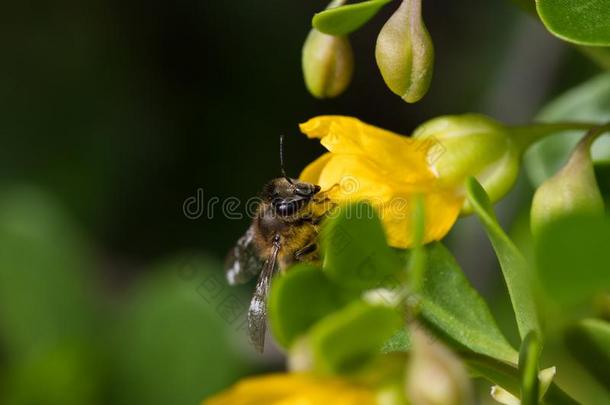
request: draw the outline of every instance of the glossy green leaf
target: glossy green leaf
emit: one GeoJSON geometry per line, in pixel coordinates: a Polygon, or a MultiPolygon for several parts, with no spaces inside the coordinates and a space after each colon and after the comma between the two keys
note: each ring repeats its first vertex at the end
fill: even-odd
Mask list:
{"type": "Polygon", "coordinates": [[[579,322],[567,331],[567,347],[577,360],[598,379],[600,383],[604,384],[606,388],[610,390],[610,357],[610,323],[606,321],[598,319],[586,319],[579,322]]]}
{"type": "Polygon", "coordinates": [[[433,243],[427,247],[428,262],[424,278],[422,291],[421,314],[427,323],[461,345],[475,352],[508,362],[516,363],[518,354],[509,344],[498,328],[484,300],[470,284],[450,252],[441,243],[433,243]]]}
{"type": "Polygon", "coordinates": [[[610,46],[610,0],[536,0],[537,11],[543,23],[550,32],[562,39],[569,42],[585,45],[606,46],[610,46]]]}
{"type": "Polygon", "coordinates": [[[283,275],[275,278],[268,298],[268,316],[271,328],[278,343],[285,347],[289,347],[295,339],[304,334],[312,325],[325,316],[342,307],[349,299],[345,292],[336,285],[330,282],[320,268],[307,264],[298,264],[283,275]]]}
{"type": "Polygon", "coordinates": [[[371,305],[361,301],[357,301],[340,310],[329,315],[313,326],[308,336],[314,360],[314,367],[319,371],[325,373],[343,373],[357,370],[376,355],[386,341],[396,333],[403,324],[402,315],[392,307],[371,305]]]}
{"type": "Polygon", "coordinates": [[[469,178],[466,183],[467,196],[476,214],[482,223],[491,242],[501,267],[511,300],[520,334],[523,339],[531,331],[540,332],[539,322],[531,286],[530,273],[528,273],[528,264],[521,253],[499,225],[489,198],[481,185],[473,178],[469,178]]]}
{"type": "Polygon", "coordinates": [[[404,268],[396,252],[387,245],[383,226],[373,207],[366,203],[361,202],[340,207],[338,211],[325,221],[320,237],[320,241],[323,257],[323,267],[328,277],[343,287],[359,290],[373,289],[385,286],[398,284],[404,268]]]}
{"type": "Polygon", "coordinates": [[[538,405],[539,391],[538,367],[541,350],[541,344],[536,332],[532,330],[525,338],[522,343],[520,353],[518,366],[519,370],[521,386],[521,405],[538,405]]]}
{"type": "Polygon", "coordinates": [[[539,235],[536,249],[538,277],[548,296],[565,309],[581,306],[592,302],[595,294],[610,291],[610,251],[609,247],[610,235],[610,220],[596,217],[574,216],[558,220],[547,225],[539,235]]]}
{"type": "MultiPolygon", "coordinates": [[[[563,94],[545,106],[537,116],[537,120],[544,122],[582,121],[602,124],[610,121],[610,71],[585,82],[563,94]]],[[[565,163],[574,147],[584,135],[584,131],[569,131],[553,135],[542,140],[531,147],[524,156],[524,164],[530,179],[535,186],[539,185],[545,180],[556,173],[565,163]]],[[[606,135],[596,141],[592,149],[592,157],[594,162],[610,161],[610,136],[606,135]]]]}
{"type": "Polygon", "coordinates": [[[314,15],[312,22],[313,27],[319,31],[331,35],[340,36],[348,34],[358,29],[376,15],[382,7],[392,0],[370,0],[338,7],[329,8],[314,15]]]}

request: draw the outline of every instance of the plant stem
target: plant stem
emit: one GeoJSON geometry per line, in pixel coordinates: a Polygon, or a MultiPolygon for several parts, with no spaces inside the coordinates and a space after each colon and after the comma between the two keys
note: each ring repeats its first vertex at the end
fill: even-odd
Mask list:
{"type": "Polygon", "coordinates": [[[561,132],[573,130],[590,130],[601,125],[597,123],[585,122],[562,122],[560,123],[538,123],[522,126],[517,126],[509,128],[512,138],[517,145],[519,151],[523,154],[530,146],[548,136],[561,132]]]}

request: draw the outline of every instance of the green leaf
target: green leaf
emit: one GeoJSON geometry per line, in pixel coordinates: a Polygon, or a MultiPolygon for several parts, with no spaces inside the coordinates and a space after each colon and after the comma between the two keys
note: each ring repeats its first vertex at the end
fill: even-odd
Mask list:
{"type": "Polygon", "coordinates": [[[39,351],[5,371],[2,376],[2,392],[0,396],[3,405],[37,404],[54,405],[69,405],[98,404],[99,399],[103,394],[105,378],[102,358],[107,355],[106,351],[102,352],[87,348],[69,341],[50,350],[39,351]]]}
{"type": "MultiPolygon", "coordinates": [[[[584,216],[570,216],[550,223],[544,227],[538,238],[536,249],[538,277],[548,296],[561,306],[564,310],[590,304],[595,294],[610,291],[610,251],[608,244],[610,240],[610,220],[584,216]]],[[[565,311],[561,315],[565,317],[565,311]]]]}
{"type": "MultiPolygon", "coordinates": [[[[538,115],[537,120],[547,122],[584,121],[603,124],[610,121],[610,71],[585,82],[563,94],[544,107],[538,115]]],[[[530,179],[535,186],[539,185],[545,180],[556,173],[567,160],[571,152],[582,136],[585,131],[568,131],[551,136],[544,139],[529,148],[524,158],[524,164],[530,179]]],[[[592,147],[592,157],[594,162],[610,161],[610,137],[606,135],[599,138],[592,147]]]]}
{"type": "Polygon", "coordinates": [[[408,352],[412,346],[410,336],[406,328],[402,328],[397,332],[387,341],[386,341],[381,349],[381,353],[402,352],[408,352]]]}
{"type": "Polygon", "coordinates": [[[88,244],[81,233],[57,201],[36,188],[25,187],[3,188],[0,194],[0,339],[10,355],[17,357],[29,355],[34,350],[45,349],[66,339],[71,340],[90,339],[90,335],[94,335],[95,310],[87,278],[92,275],[93,261],[88,244]]]}
{"type": "Polygon", "coordinates": [[[322,32],[330,35],[341,36],[346,35],[358,29],[376,15],[382,7],[392,0],[370,0],[362,2],[338,7],[329,8],[314,15],[312,22],[314,28],[322,32]]]}
{"type": "Polygon", "coordinates": [[[606,46],[610,45],[610,0],[579,0],[575,1],[565,0],[536,0],[536,5],[539,16],[546,27],[551,33],[564,40],[570,42],[583,45],[606,46]]]}
{"type": "Polygon", "coordinates": [[[283,275],[274,279],[268,299],[268,313],[271,329],[278,343],[284,347],[289,347],[295,339],[304,334],[312,325],[325,316],[345,305],[350,297],[336,285],[331,283],[320,268],[307,264],[297,264],[283,275]]]}
{"type": "Polygon", "coordinates": [[[316,369],[324,373],[343,373],[357,370],[376,355],[380,350],[385,342],[396,333],[403,324],[402,316],[396,309],[385,306],[371,305],[361,301],[357,301],[338,311],[326,317],[313,326],[309,334],[309,339],[316,369]]]}
{"type": "Polygon", "coordinates": [[[364,290],[399,284],[402,276],[403,266],[397,254],[387,244],[383,226],[373,207],[366,203],[361,202],[343,206],[330,218],[325,221],[320,236],[320,241],[323,258],[323,268],[329,278],[341,286],[357,290],[364,290]]]}
{"type": "Polygon", "coordinates": [[[433,243],[427,247],[428,262],[424,278],[422,291],[421,314],[425,321],[458,343],[475,352],[508,362],[517,363],[517,353],[509,344],[498,328],[484,300],[470,284],[449,251],[441,243],[433,243]]]}
{"type": "Polygon", "coordinates": [[[577,360],[585,367],[608,389],[610,389],[610,381],[607,376],[610,376],[610,323],[597,319],[584,319],[567,331],[566,338],[567,347],[577,360]]]}
{"type": "Polygon", "coordinates": [[[467,196],[476,214],[482,223],[491,242],[501,267],[511,300],[520,334],[523,339],[531,331],[540,331],[539,323],[531,287],[531,281],[528,274],[528,266],[525,259],[499,225],[489,198],[481,185],[472,177],[466,181],[467,196]]]}
{"type": "Polygon", "coordinates": [[[138,281],[121,311],[121,318],[114,329],[112,367],[110,374],[115,382],[109,403],[162,405],[170,403],[178,405],[197,404],[203,398],[225,388],[247,372],[247,357],[239,354],[233,342],[236,335],[241,334],[245,338],[245,323],[249,299],[237,289],[227,285],[221,272],[222,264],[200,256],[188,255],[165,263],[142,274],[146,277],[138,281]]]}
{"type": "Polygon", "coordinates": [[[519,370],[521,385],[521,405],[538,405],[539,393],[538,365],[541,352],[541,343],[535,331],[531,331],[522,342],[519,359],[519,370]]]}

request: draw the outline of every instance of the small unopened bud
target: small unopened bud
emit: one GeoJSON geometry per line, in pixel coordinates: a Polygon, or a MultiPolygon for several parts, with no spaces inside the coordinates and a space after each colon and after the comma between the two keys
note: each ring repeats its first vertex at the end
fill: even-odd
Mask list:
{"type": "Polygon", "coordinates": [[[558,173],[544,182],[536,191],[533,199],[531,211],[531,224],[533,233],[537,234],[546,224],[569,214],[592,215],[592,216],[603,215],[604,211],[604,202],[596,181],[590,151],[593,142],[599,133],[599,131],[594,130],[577,144],[568,161],[558,173]]]}
{"type": "MultiPolygon", "coordinates": [[[[302,51],[302,66],[306,87],[315,98],[330,98],[335,97],[342,93],[350,83],[353,73],[353,52],[347,36],[334,36],[325,34],[313,28],[306,39],[302,51]]],[[[340,6],[345,3],[345,0],[333,0],[326,9],[340,6]]]]}
{"type": "MultiPolygon", "coordinates": [[[[449,187],[461,187],[467,178],[473,176],[479,181],[486,191],[492,202],[496,202],[508,192],[515,182],[520,164],[520,153],[517,146],[514,142],[508,129],[499,123],[483,115],[469,114],[458,116],[444,116],[433,119],[419,126],[413,133],[413,138],[425,140],[424,144],[429,146],[428,153],[428,163],[439,179],[441,183],[449,187]]],[[[471,208],[467,199],[461,213],[471,213],[471,208]]]]}
{"type": "Polygon", "coordinates": [[[460,405],[473,403],[473,395],[472,390],[466,369],[459,359],[447,348],[435,339],[428,335],[419,327],[411,328],[411,335],[413,347],[407,373],[407,395],[410,401],[415,405],[460,405]]]}
{"type": "Polygon", "coordinates": [[[428,90],[432,77],[434,53],[433,44],[421,16],[421,0],[403,0],[400,6],[383,27],[378,36],[376,46],[376,61],[385,82],[391,91],[403,98],[407,102],[414,103],[423,97],[428,90]]]}

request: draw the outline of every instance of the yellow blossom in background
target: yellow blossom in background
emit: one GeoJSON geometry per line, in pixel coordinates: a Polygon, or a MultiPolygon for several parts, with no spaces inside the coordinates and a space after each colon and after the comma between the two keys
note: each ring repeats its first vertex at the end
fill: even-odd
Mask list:
{"type": "Polygon", "coordinates": [[[342,379],[336,378],[323,378],[303,373],[294,373],[290,374],[272,374],[244,379],[226,391],[204,401],[202,405],[325,405],[329,404],[338,405],[373,405],[377,404],[374,392],[362,386],[352,384],[342,379]]]}
{"type": "Polygon", "coordinates": [[[394,247],[407,248],[413,244],[412,223],[413,197],[421,194],[424,200],[426,228],[424,238],[425,243],[443,238],[455,222],[464,201],[464,194],[441,183],[431,167],[429,151],[433,145],[430,139],[414,139],[366,124],[355,118],[343,116],[318,116],[300,125],[300,130],[310,138],[317,138],[328,151],[304,169],[300,176],[301,180],[319,185],[333,201],[339,203],[362,200],[367,200],[377,209],[384,224],[389,244],[394,247]]]}

